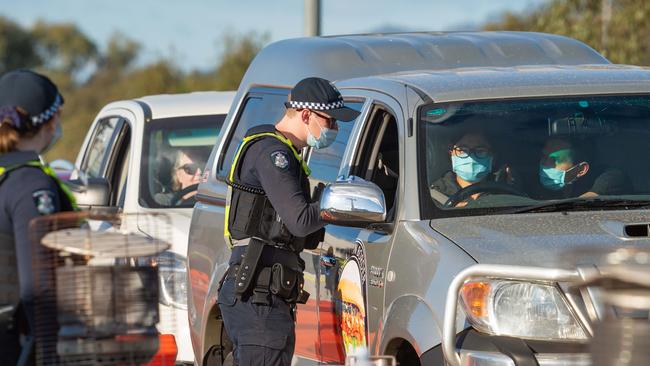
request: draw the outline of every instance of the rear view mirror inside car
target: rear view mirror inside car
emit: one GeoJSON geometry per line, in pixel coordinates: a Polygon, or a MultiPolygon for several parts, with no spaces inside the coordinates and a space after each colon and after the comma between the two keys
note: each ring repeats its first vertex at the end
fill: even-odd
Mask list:
{"type": "Polygon", "coordinates": [[[170,132],[167,138],[170,146],[175,147],[204,146],[211,146],[215,145],[219,134],[219,130],[211,128],[207,129],[204,128],[200,129],[179,129],[179,130],[170,132]]]}
{"type": "Polygon", "coordinates": [[[614,131],[614,127],[611,122],[606,121],[597,116],[587,116],[582,112],[577,112],[570,116],[554,119],[548,118],[548,130],[549,136],[568,136],[573,135],[577,136],[584,135],[602,135],[610,133],[614,131]]]}

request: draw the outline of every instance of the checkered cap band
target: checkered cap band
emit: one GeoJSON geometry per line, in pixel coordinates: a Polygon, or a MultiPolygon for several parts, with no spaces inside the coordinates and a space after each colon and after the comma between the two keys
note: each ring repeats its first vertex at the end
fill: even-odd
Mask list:
{"type": "Polygon", "coordinates": [[[48,121],[52,118],[62,105],[62,99],[60,95],[61,94],[57,94],[56,98],[51,106],[43,112],[38,115],[31,117],[32,125],[36,126],[48,121]]]}
{"type": "Polygon", "coordinates": [[[290,108],[299,109],[322,110],[324,111],[329,110],[336,109],[344,107],[344,103],[342,99],[337,101],[329,103],[304,102],[298,101],[289,101],[285,104],[290,108]]]}

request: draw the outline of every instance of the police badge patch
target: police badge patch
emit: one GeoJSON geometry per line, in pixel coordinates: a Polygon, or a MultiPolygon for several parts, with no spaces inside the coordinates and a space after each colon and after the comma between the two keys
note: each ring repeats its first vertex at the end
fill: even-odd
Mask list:
{"type": "Polygon", "coordinates": [[[40,190],[33,192],[32,196],[36,207],[38,211],[41,215],[48,215],[54,213],[55,209],[55,205],[54,203],[55,197],[54,193],[48,190],[40,190]]]}
{"type": "Polygon", "coordinates": [[[287,155],[286,152],[282,151],[276,151],[272,153],[271,153],[270,157],[273,164],[280,169],[285,170],[289,165],[289,160],[287,155]]]}

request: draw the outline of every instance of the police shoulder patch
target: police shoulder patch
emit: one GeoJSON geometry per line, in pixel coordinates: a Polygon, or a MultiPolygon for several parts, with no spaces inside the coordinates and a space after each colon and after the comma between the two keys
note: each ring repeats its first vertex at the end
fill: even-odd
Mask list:
{"type": "Polygon", "coordinates": [[[39,190],[32,193],[32,197],[38,211],[42,215],[48,215],[54,213],[55,209],[55,193],[49,190],[39,190]]]}
{"type": "Polygon", "coordinates": [[[288,168],[289,164],[289,159],[288,154],[284,151],[279,150],[271,153],[270,155],[272,163],[278,168],[282,170],[286,170],[288,168]]]}

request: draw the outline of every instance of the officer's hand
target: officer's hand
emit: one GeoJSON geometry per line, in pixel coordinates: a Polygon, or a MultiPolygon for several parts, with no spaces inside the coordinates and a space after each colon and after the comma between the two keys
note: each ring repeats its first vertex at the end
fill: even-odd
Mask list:
{"type": "Polygon", "coordinates": [[[325,184],[321,182],[319,182],[314,188],[312,195],[312,202],[316,202],[320,201],[320,198],[325,187],[325,184]]]}

